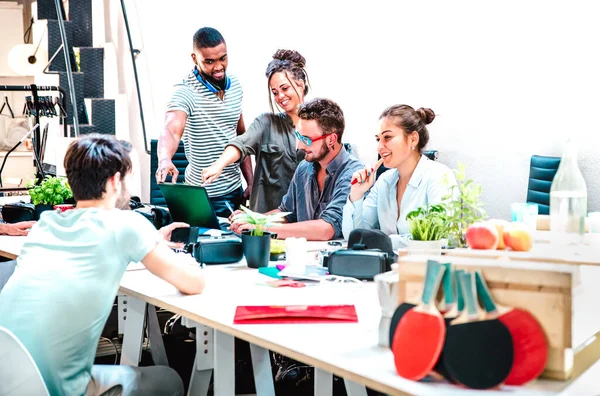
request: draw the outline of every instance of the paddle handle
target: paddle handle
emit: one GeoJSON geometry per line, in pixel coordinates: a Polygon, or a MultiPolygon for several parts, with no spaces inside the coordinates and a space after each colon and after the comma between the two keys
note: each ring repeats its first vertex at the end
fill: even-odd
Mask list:
{"type": "Polygon", "coordinates": [[[427,263],[425,278],[422,296],[422,302],[424,306],[429,306],[432,302],[433,298],[438,290],[441,279],[445,270],[445,268],[438,262],[434,260],[428,260],[427,263]]]}
{"type": "Polygon", "coordinates": [[[477,319],[479,315],[477,307],[477,299],[475,285],[475,281],[474,277],[472,273],[466,272],[460,275],[460,280],[466,307],[467,317],[470,322],[473,319],[477,319]]]}
{"type": "Polygon", "coordinates": [[[453,271],[450,263],[445,263],[441,265],[445,268],[442,280],[444,295],[445,308],[449,309],[454,306],[455,302],[455,297],[454,282],[453,271]]]}
{"type": "Polygon", "coordinates": [[[454,273],[455,283],[456,287],[457,305],[457,309],[459,313],[463,311],[464,307],[464,301],[461,283],[460,280],[460,276],[466,272],[463,270],[455,270],[454,273]]]}
{"type": "Polygon", "coordinates": [[[480,271],[476,271],[475,275],[476,281],[477,292],[479,295],[483,304],[484,308],[488,313],[494,312],[498,309],[492,298],[488,287],[480,271]]]}

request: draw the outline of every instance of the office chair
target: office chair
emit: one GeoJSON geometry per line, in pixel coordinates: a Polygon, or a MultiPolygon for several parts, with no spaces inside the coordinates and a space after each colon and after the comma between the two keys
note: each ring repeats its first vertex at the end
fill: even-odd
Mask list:
{"type": "Polygon", "coordinates": [[[553,157],[533,155],[531,158],[527,196],[526,202],[538,204],[538,213],[548,215],[549,215],[550,195],[551,184],[560,164],[561,158],[559,157],[553,157]]]}
{"type": "MultiPolygon", "coordinates": [[[[164,198],[156,181],[155,176],[158,166],[158,161],[157,150],[158,140],[151,140],[151,150],[150,173],[150,204],[157,205],[166,206],[164,198]]],[[[177,180],[178,183],[183,183],[185,179],[185,170],[188,164],[188,160],[185,156],[184,145],[181,140],[172,161],[175,166],[179,171],[179,174],[177,180]]],[[[166,180],[170,182],[170,175],[166,180]]]]}
{"type": "Polygon", "coordinates": [[[15,335],[6,328],[0,327],[0,351],[2,351],[2,359],[0,359],[0,396],[42,395],[50,395],[39,370],[36,364],[23,344],[17,339],[15,335]]]}

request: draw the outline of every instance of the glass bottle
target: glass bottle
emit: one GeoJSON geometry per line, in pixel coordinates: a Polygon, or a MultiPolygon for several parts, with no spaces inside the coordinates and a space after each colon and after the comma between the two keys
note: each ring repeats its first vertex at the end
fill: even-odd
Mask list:
{"type": "Polygon", "coordinates": [[[577,164],[577,148],[574,142],[569,139],[562,157],[561,162],[552,183],[550,193],[550,229],[554,233],[566,243],[582,243],[585,231],[585,221],[587,214],[587,187],[582,173],[577,164]]]}

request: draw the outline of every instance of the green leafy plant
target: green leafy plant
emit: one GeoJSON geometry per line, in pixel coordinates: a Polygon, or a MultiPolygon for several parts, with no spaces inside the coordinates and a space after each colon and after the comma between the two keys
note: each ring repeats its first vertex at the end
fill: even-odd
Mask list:
{"type": "Polygon", "coordinates": [[[487,215],[480,200],[482,192],[482,186],[474,182],[466,177],[466,165],[458,161],[458,169],[453,170],[458,184],[456,185],[451,185],[447,177],[443,181],[450,190],[450,194],[443,198],[446,209],[448,233],[451,245],[458,247],[466,247],[465,235],[468,227],[474,223],[485,219],[487,215]]]}
{"type": "Polygon", "coordinates": [[[234,217],[233,221],[243,221],[243,222],[255,225],[255,228],[250,231],[250,235],[255,236],[261,236],[264,234],[265,228],[275,224],[276,223],[283,222],[285,216],[292,212],[278,212],[271,214],[262,214],[254,212],[240,204],[240,208],[244,213],[239,214],[234,217]]]}
{"type": "Polygon", "coordinates": [[[45,204],[52,205],[62,204],[68,199],[72,198],[72,192],[66,178],[54,177],[48,176],[38,185],[30,185],[31,189],[28,191],[31,198],[31,202],[35,205],[45,204]]]}
{"type": "Polygon", "coordinates": [[[444,202],[436,205],[429,205],[421,206],[409,213],[406,218],[410,227],[413,240],[426,241],[434,241],[443,239],[448,237],[448,218],[446,214],[446,206],[444,202]]]}

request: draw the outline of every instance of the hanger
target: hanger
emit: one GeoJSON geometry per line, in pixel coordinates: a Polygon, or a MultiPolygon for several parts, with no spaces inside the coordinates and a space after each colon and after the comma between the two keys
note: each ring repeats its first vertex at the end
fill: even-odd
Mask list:
{"type": "Polygon", "coordinates": [[[8,100],[8,96],[5,95],[5,101],[0,109],[0,113],[1,115],[5,107],[7,107],[12,119],[16,118],[15,117],[14,113],[10,105],[8,100]]]}

